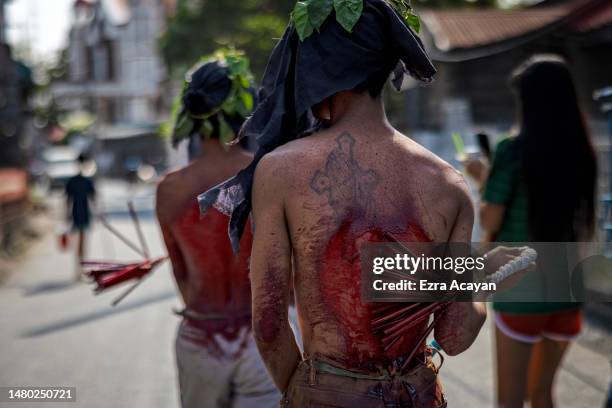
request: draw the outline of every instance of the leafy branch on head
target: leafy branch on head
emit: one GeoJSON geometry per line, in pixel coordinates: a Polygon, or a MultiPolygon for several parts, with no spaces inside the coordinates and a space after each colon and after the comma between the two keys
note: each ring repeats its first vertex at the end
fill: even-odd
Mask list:
{"type": "MultiPolygon", "coordinates": [[[[360,18],[363,11],[363,0],[303,0],[297,2],[291,14],[291,18],[300,39],[302,42],[316,31],[318,31],[329,16],[334,10],[337,22],[347,31],[351,33],[360,18]]],[[[411,29],[418,33],[420,29],[420,21],[418,16],[414,13],[409,0],[385,0],[389,5],[393,7],[411,29]]]]}

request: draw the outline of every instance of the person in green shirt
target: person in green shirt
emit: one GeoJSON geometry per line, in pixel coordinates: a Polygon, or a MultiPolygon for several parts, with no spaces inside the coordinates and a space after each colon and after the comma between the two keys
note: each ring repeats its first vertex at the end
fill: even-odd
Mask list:
{"type": "MultiPolygon", "coordinates": [[[[497,146],[490,168],[486,163],[478,160],[470,160],[465,163],[467,172],[480,183],[483,191],[480,213],[480,222],[488,240],[499,242],[572,242],[588,240],[593,234],[596,169],[595,155],[582,117],[570,71],[562,59],[552,56],[535,56],[519,67],[512,75],[512,84],[517,93],[519,105],[519,131],[517,136],[503,139],[497,146]]],[[[580,333],[582,317],[580,303],[510,301],[518,299],[521,289],[537,283],[533,274],[503,296],[504,302],[498,296],[493,303],[496,324],[498,405],[505,408],[522,407],[525,400],[530,400],[532,407],[553,407],[552,389],[555,374],[570,341],[580,333]]]]}

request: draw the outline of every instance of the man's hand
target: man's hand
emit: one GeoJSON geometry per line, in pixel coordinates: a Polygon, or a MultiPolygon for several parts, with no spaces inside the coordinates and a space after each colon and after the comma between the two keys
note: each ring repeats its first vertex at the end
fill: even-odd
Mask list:
{"type": "MultiPolygon", "coordinates": [[[[485,266],[485,278],[489,277],[496,273],[500,268],[512,261],[521,256],[528,247],[511,247],[499,246],[485,254],[486,261],[485,266]]],[[[535,261],[532,261],[524,268],[511,274],[497,284],[497,292],[508,290],[514,287],[522,278],[525,274],[535,269],[536,265],[535,261]]]]}
{"type": "Polygon", "coordinates": [[[467,174],[472,178],[481,186],[485,183],[488,177],[489,169],[488,163],[485,159],[475,158],[466,158],[461,161],[463,165],[467,174]]]}

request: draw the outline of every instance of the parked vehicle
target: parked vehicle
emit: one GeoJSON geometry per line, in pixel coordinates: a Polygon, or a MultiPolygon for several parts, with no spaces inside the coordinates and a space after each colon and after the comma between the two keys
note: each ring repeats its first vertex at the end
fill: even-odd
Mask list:
{"type": "Polygon", "coordinates": [[[50,147],[45,150],[42,155],[43,165],[42,183],[52,189],[59,189],[64,188],[66,182],[69,178],[78,174],[79,170],[78,158],[79,153],[75,148],[65,146],[59,147],[50,147]]]}

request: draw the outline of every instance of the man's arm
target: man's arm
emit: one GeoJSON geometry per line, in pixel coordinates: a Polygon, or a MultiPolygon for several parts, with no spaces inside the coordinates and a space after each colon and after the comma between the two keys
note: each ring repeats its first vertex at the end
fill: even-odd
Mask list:
{"type": "MultiPolygon", "coordinates": [[[[435,326],[434,337],[448,355],[456,355],[466,350],[473,343],[486,319],[486,305],[482,302],[454,302],[444,311],[442,316],[435,326]]],[[[461,185],[461,190],[462,204],[448,242],[457,242],[470,244],[472,231],[474,220],[474,210],[464,182],[462,180],[461,185]]]]}
{"type": "Polygon", "coordinates": [[[251,257],[252,323],[256,342],[263,359],[277,387],[282,391],[286,390],[290,379],[301,359],[301,356],[288,320],[288,306],[291,283],[291,246],[285,220],[284,206],[280,187],[271,182],[279,177],[271,177],[274,165],[267,156],[259,164],[256,170],[253,191],[253,218],[255,225],[251,257]]]}
{"type": "Polygon", "coordinates": [[[187,293],[186,289],[187,283],[187,271],[183,255],[168,222],[167,209],[168,202],[165,196],[165,192],[166,188],[163,180],[158,187],[156,197],[156,214],[162,233],[163,238],[171,261],[174,276],[179,290],[184,300],[187,293]]]}

